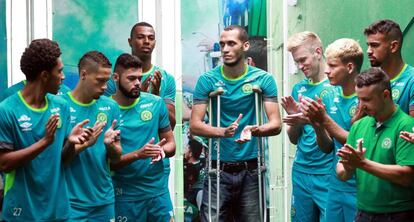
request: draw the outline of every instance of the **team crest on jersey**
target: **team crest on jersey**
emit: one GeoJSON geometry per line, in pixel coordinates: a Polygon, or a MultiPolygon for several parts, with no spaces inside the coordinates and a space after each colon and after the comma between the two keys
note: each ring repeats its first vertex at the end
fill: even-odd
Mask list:
{"type": "Polygon", "coordinates": [[[152,118],[153,117],[152,112],[151,112],[147,110],[146,110],[142,112],[141,113],[141,120],[144,121],[150,121],[152,118]]]}
{"type": "Polygon", "coordinates": [[[252,92],[253,87],[252,84],[248,83],[246,85],[245,83],[242,87],[242,91],[244,94],[248,94],[252,92]]]}
{"type": "Polygon", "coordinates": [[[306,87],[302,86],[297,92],[299,93],[303,93],[307,91],[306,87]]]}
{"type": "Polygon", "coordinates": [[[350,116],[354,116],[356,112],[357,108],[357,106],[356,105],[352,106],[349,110],[349,114],[350,116]]]}
{"type": "Polygon", "coordinates": [[[393,100],[397,100],[398,99],[400,95],[400,91],[397,89],[393,89],[392,92],[392,96],[393,100]]]}
{"type": "Polygon", "coordinates": [[[327,90],[323,90],[323,92],[322,90],[319,96],[320,99],[321,97],[321,99],[325,97],[327,94],[328,96],[328,91],[327,90]]]}
{"type": "Polygon", "coordinates": [[[107,121],[107,115],[105,113],[101,112],[99,114],[98,112],[97,119],[96,121],[99,122],[106,123],[107,121]]]}
{"type": "Polygon", "coordinates": [[[390,138],[386,137],[388,138],[384,138],[384,140],[383,140],[381,145],[382,147],[382,148],[386,149],[390,149],[391,147],[392,142],[390,138]]]}

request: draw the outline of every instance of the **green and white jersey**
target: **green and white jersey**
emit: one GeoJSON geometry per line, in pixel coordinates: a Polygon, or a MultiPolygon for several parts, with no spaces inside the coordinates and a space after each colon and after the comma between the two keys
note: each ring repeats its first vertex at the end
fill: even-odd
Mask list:
{"type": "MultiPolygon", "coordinates": [[[[366,149],[365,158],[378,163],[389,165],[414,166],[414,144],[411,143],[399,137],[400,131],[407,131],[411,132],[414,125],[414,119],[406,114],[399,108],[398,108],[389,119],[378,126],[376,121],[373,117],[367,116],[356,122],[352,126],[346,142],[356,149],[358,139],[363,139],[363,147],[366,149]]],[[[361,210],[374,213],[387,213],[407,211],[414,209],[414,191],[412,187],[405,187],[380,178],[369,173],[361,169],[356,169],[357,198],[357,207],[361,210]]]]}
{"type": "MultiPolygon", "coordinates": [[[[263,100],[274,102],[277,106],[277,88],[274,78],[268,73],[260,69],[246,65],[245,71],[238,79],[230,79],[225,76],[223,72],[223,66],[219,66],[201,75],[196,84],[194,96],[194,104],[201,103],[209,103],[209,93],[215,91],[220,87],[225,91],[221,96],[220,113],[221,117],[220,122],[220,127],[227,127],[237,119],[241,112],[243,116],[239,123],[239,126],[233,138],[220,138],[221,153],[220,160],[232,162],[252,159],[257,157],[257,138],[253,137],[252,140],[243,144],[236,143],[234,140],[240,137],[241,132],[246,125],[256,125],[255,106],[255,94],[253,91],[253,86],[258,86],[262,91],[263,100]]],[[[212,112],[213,116],[212,122],[213,126],[217,126],[217,98],[213,98],[212,101],[213,108],[212,112]]],[[[214,147],[212,158],[216,160],[217,138],[213,138],[214,147]]]]}
{"type": "MultiPolygon", "coordinates": [[[[159,141],[159,133],[171,130],[167,108],[161,97],[142,92],[140,96],[131,106],[126,107],[120,106],[121,110],[120,128],[121,132],[121,139],[123,150],[123,154],[133,152],[141,148],[153,138],[155,139],[154,144],[159,141]]],[[[159,161],[155,163],[151,164],[151,158],[145,159],[140,159],[121,169],[114,171],[113,178],[113,182],[115,190],[115,196],[117,201],[137,201],[152,198],[169,192],[164,186],[164,161],[159,161]]]]}
{"type": "MultiPolygon", "coordinates": [[[[163,69],[157,66],[153,65],[152,65],[151,69],[143,74],[143,76],[141,82],[144,82],[148,77],[152,77],[157,70],[161,72],[162,76],[160,90],[160,94],[159,96],[164,100],[166,104],[175,104],[176,88],[175,80],[174,77],[163,69]]],[[[108,82],[108,86],[106,91],[105,92],[104,96],[109,96],[113,95],[116,91],[116,85],[115,81],[111,78],[108,82]]],[[[151,83],[150,86],[151,88],[151,83]]]]}
{"type": "MultiPolygon", "coordinates": [[[[20,90],[22,90],[26,84],[26,80],[24,80],[17,83],[6,89],[2,92],[0,94],[0,102],[2,101],[11,95],[12,95],[19,91],[20,90]]],[[[69,87],[63,84],[61,84],[58,92],[57,95],[62,95],[67,93],[71,91],[69,87]]]]}
{"type": "Polygon", "coordinates": [[[410,110],[414,110],[414,69],[413,67],[406,64],[405,65],[401,71],[396,77],[391,80],[392,96],[395,103],[398,104],[403,111],[408,114],[410,110]]]}
{"type": "MultiPolygon", "coordinates": [[[[349,96],[346,96],[343,94],[342,87],[334,87],[334,89],[326,96],[325,103],[328,115],[342,128],[347,131],[349,131],[351,127],[351,120],[355,113],[357,109],[358,103],[358,98],[356,93],[349,96]]],[[[339,149],[343,147],[341,143],[334,138],[334,156],[333,167],[331,173],[330,188],[331,188],[337,191],[352,192],[356,192],[355,177],[345,182],[338,179],[336,172],[336,166],[338,162],[339,158],[336,154],[339,149]]]]}
{"type": "MultiPolygon", "coordinates": [[[[293,165],[293,170],[299,171],[303,173],[312,174],[327,174],[331,173],[334,154],[332,153],[327,154],[321,151],[317,144],[316,138],[316,134],[312,126],[308,124],[303,126],[301,135],[298,140],[296,153],[293,165]]],[[[297,101],[299,100],[299,95],[313,99],[317,96],[322,99],[325,104],[326,96],[330,93],[333,88],[329,83],[330,82],[326,79],[318,83],[313,83],[308,79],[304,79],[293,87],[292,93],[292,97],[297,101]]]]}
{"type": "Polygon", "coordinates": [[[97,121],[106,123],[105,127],[93,146],[87,148],[73,159],[69,166],[65,167],[67,181],[71,205],[82,207],[92,207],[110,204],[114,202],[114,194],[106,148],[104,144],[104,134],[110,127],[114,120],[119,120],[120,112],[118,105],[110,98],[103,96],[87,104],[77,101],[70,93],[63,95],[70,107],[70,123],[72,127],[86,119],[91,121],[84,127],[93,127],[97,121]]]}
{"type": "Polygon", "coordinates": [[[2,217],[6,221],[39,221],[64,220],[69,218],[69,202],[64,173],[61,163],[61,154],[65,139],[70,134],[71,128],[69,124],[70,118],[69,108],[66,102],[60,97],[49,94],[46,95],[46,103],[45,107],[37,109],[29,106],[23,98],[20,90],[3,101],[0,105],[0,149],[17,151],[28,147],[37,142],[44,137],[46,125],[52,114],[60,114],[60,119],[58,127],[55,134],[54,142],[46,148],[32,160],[12,171],[5,174],[5,192],[2,217]]]}

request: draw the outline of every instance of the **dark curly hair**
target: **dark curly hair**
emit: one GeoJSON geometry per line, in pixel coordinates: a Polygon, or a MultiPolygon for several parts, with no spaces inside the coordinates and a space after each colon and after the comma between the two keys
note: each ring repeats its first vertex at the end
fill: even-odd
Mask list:
{"type": "Polygon", "coordinates": [[[20,63],[20,67],[22,71],[25,75],[27,81],[33,81],[39,76],[42,71],[51,71],[57,64],[57,59],[61,56],[61,51],[57,42],[47,39],[37,39],[32,41],[28,47],[26,48],[21,57],[20,63]]]}
{"type": "Polygon", "coordinates": [[[79,74],[83,68],[89,71],[95,71],[99,69],[99,67],[110,68],[112,67],[112,65],[108,58],[102,53],[98,51],[89,51],[82,56],[78,64],[79,74]]]}

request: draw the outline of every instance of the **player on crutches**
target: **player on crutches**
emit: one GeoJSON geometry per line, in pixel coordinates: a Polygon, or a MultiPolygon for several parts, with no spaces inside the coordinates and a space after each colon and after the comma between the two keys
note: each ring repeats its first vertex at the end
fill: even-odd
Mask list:
{"type": "MultiPolygon", "coordinates": [[[[223,56],[223,65],[217,67],[200,76],[197,82],[194,94],[194,103],[190,123],[190,129],[192,134],[216,139],[215,144],[219,144],[219,155],[212,151],[210,155],[212,159],[209,164],[209,179],[205,181],[201,209],[201,221],[257,221],[265,207],[259,208],[259,202],[263,202],[263,199],[259,200],[259,188],[263,183],[259,185],[258,174],[263,172],[258,169],[258,145],[257,138],[271,136],[279,134],[281,130],[281,121],[277,99],[277,88],[273,76],[262,70],[245,64],[245,52],[249,47],[247,32],[241,26],[230,26],[225,28],[220,37],[221,52],[223,56]],[[254,107],[255,105],[253,85],[258,85],[262,92],[263,108],[268,120],[265,124],[250,126],[256,124],[254,107]],[[220,99],[219,106],[210,108],[212,115],[213,125],[205,123],[204,119],[211,96],[215,96],[213,103],[220,99]],[[219,97],[211,93],[222,87],[222,92],[219,97]],[[219,117],[218,124],[214,124],[217,117],[219,117]],[[221,109],[216,114],[216,108],[221,109]]],[[[263,166],[262,155],[260,155],[260,165],[263,166]]],[[[211,146],[209,150],[215,150],[211,146]]]]}

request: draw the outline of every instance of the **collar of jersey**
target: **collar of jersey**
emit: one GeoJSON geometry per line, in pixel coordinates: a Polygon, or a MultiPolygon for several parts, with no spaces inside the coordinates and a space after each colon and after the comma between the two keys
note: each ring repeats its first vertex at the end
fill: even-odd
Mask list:
{"type": "Polygon", "coordinates": [[[343,90],[341,86],[341,97],[346,99],[350,99],[355,97],[356,96],[357,96],[355,91],[353,94],[347,96],[343,94],[343,90]]]}
{"type": "Polygon", "coordinates": [[[87,107],[93,105],[95,102],[96,104],[96,100],[95,99],[93,100],[89,103],[82,103],[75,99],[70,91],[69,93],[68,91],[69,98],[76,104],[80,106],[87,107]]]}
{"type": "Polygon", "coordinates": [[[245,69],[242,75],[234,79],[231,79],[226,76],[225,77],[224,70],[224,66],[222,65],[220,69],[222,77],[225,79],[229,81],[237,81],[241,79],[245,76],[247,75],[248,67],[248,65],[245,65],[245,69]]]}
{"type": "Polygon", "coordinates": [[[143,76],[147,76],[153,72],[155,68],[155,66],[151,64],[151,68],[146,72],[141,75],[143,76]]]}
{"type": "MultiPolygon", "coordinates": [[[[403,111],[399,108],[399,105],[395,104],[396,108],[396,109],[392,115],[380,125],[387,127],[394,124],[393,121],[393,120],[395,117],[396,116],[401,112],[403,111]]],[[[372,126],[375,127],[376,127],[376,125],[377,121],[372,116],[373,121],[372,126]]]]}
{"type": "Polygon", "coordinates": [[[312,81],[309,77],[308,79],[308,84],[311,85],[315,86],[318,85],[323,84],[321,83],[326,82],[324,81],[328,79],[326,78],[322,79],[320,82],[314,83],[312,81]]]}
{"type": "Polygon", "coordinates": [[[21,93],[21,90],[19,90],[18,93],[18,95],[20,99],[24,104],[26,107],[33,111],[38,112],[43,112],[47,110],[48,106],[48,100],[46,95],[45,97],[45,106],[41,108],[34,108],[32,107],[28,104],[27,103],[23,97],[21,93]]]}
{"type": "MultiPolygon", "coordinates": [[[[127,110],[125,109],[130,109],[136,106],[139,102],[141,97],[138,97],[131,105],[127,106],[122,106],[118,104],[118,106],[121,108],[119,109],[127,110]]],[[[112,95],[111,98],[113,99],[112,95]]]]}
{"type": "Polygon", "coordinates": [[[395,81],[404,73],[408,66],[406,63],[400,72],[397,76],[390,80],[390,82],[394,82],[395,81]]]}

